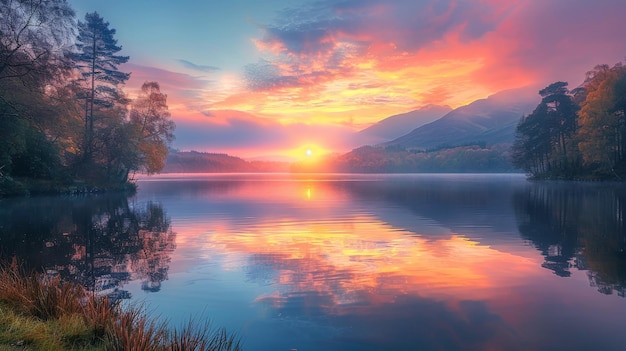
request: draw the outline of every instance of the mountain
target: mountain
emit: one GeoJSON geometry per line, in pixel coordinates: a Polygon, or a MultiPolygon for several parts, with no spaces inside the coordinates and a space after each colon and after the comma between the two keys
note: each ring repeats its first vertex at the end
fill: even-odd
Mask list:
{"type": "Polygon", "coordinates": [[[521,117],[533,111],[539,102],[538,90],[533,88],[523,88],[500,92],[485,99],[478,100],[451,111],[439,119],[415,129],[409,133],[394,140],[383,144],[383,146],[395,146],[414,149],[429,149],[446,146],[464,145],[474,143],[482,143],[488,145],[513,142],[516,127],[521,117]]]}
{"type": "Polygon", "coordinates": [[[358,132],[357,139],[370,141],[370,143],[375,144],[395,139],[405,134],[408,130],[412,130],[426,124],[436,120],[440,118],[452,110],[449,106],[429,105],[406,113],[394,115],[384,119],[369,127],[358,132]]]}
{"type": "Polygon", "coordinates": [[[194,151],[177,151],[171,150],[168,155],[162,173],[212,173],[235,172],[284,172],[289,170],[289,164],[285,162],[257,161],[247,161],[237,157],[225,154],[200,152],[194,151]]]}

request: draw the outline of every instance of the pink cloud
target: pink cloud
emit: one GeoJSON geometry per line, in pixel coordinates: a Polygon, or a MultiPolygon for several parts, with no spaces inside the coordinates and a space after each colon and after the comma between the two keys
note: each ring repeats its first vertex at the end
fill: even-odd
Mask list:
{"type": "Polygon", "coordinates": [[[138,91],[143,83],[147,81],[157,81],[160,85],[162,92],[168,95],[168,103],[172,112],[180,112],[180,110],[188,111],[201,111],[207,104],[203,97],[207,92],[215,89],[215,81],[202,76],[192,76],[187,74],[160,68],[130,63],[123,65],[122,70],[131,72],[130,78],[126,85],[126,90],[132,94],[138,91]]]}
{"type": "Polygon", "coordinates": [[[214,152],[225,152],[244,157],[253,157],[282,154],[285,150],[312,142],[329,149],[346,151],[356,146],[348,137],[354,132],[351,128],[341,126],[311,125],[296,123],[284,125],[272,119],[264,118],[240,111],[220,110],[205,111],[205,119],[182,119],[178,122],[176,131],[177,137],[173,146],[178,149],[214,152]]]}
{"type": "MultiPolygon", "coordinates": [[[[621,60],[626,50],[626,44],[621,35],[626,29],[622,14],[626,11],[626,3],[612,0],[589,1],[579,0],[532,1],[526,0],[494,1],[455,1],[371,0],[347,1],[319,1],[303,8],[286,10],[276,22],[265,26],[265,36],[256,42],[260,50],[268,50],[274,56],[270,64],[277,68],[275,74],[260,81],[270,83],[278,79],[288,83],[280,87],[297,87],[328,83],[334,80],[354,77],[360,63],[367,60],[374,61],[374,70],[395,71],[413,66],[428,65],[437,62],[468,59],[480,61],[482,66],[467,74],[467,79],[491,92],[526,85],[562,80],[582,80],[585,72],[596,64],[621,60]],[[300,79],[317,72],[325,72],[324,79],[300,79]],[[288,64],[291,69],[283,69],[288,64]]],[[[273,84],[261,84],[257,79],[253,81],[272,90],[273,84]]]]}

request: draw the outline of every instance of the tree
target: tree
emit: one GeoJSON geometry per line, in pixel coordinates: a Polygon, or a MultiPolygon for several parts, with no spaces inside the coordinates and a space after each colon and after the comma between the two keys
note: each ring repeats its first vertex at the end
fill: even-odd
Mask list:
{"type": "Polygon", "coordinates": [[[57,66],[54,61],[64,56],[64,52],[69,48],[74,27],[73,24],[74,12],[65,0],[0,0],[0,80],[16,78],[26,82],[29,77],[39,79],[52,77],[53,68],[57,66]]]}
{"type": "Polygon", "coordinates": [[[167,95],[162,93],[158,82],[146,82],[141,86],[141,91],[139,95],[132,104],[132,108],[130,112],[130,123],[134,127],[135,131],[137,146],[140,153],[139,159],[142,170],[150,174],[160,171],[164,167],[169,145],[174,137],[173,133],[175,125],[168,110],[167,101],[167,95]]]}
{"type": "Polygon", "coordinates": [[[47,171],[58,166],[57,162],[58,158],[56,147],[57,126],[63,123],[51,123],[62,118],[49,95],[52,85],[65,76],[67,53],[72,44],[74,12],[65,0],[0,0],[0,166],[2,173],[9,176],[22,175],[50,177],[53,172],[47,171]]]}
{"type": "Polygon", "coordinates": [[[587,94],[580,112],[580,125],[579,136],[581,140],[579,145],[585,164],[592,168],[600,175],[616,177],[622,179],[626,176],[626,67],[619,63],[614,66],[602,65],[596,66],[594,70],[588,73],[588,77],[585,83],[587,94]]]}
{"type": "Polygon", "coordinates": [[[547,105],[540,104],[532,113],[527,116],[523,116],[517,126],[514,143],[512,149],[512,160],[514,165],[533,175],[545,174],[549,168],[549,164],[550,146],[548,133],[548,129],[544,128],[543,124],[547,117],[547,105]]]}
{"type": "Polygon", "coordinates": [[[541,104],[546,106],[549,129],[549,134],[550,142],[553,148],[553,156],[555,159],[556,167],[561,170],[567,171],[576,161],[575,155],[570,155],[571,152],[575,152],[577,150],[568,150],[568,147],[576,146],[569,142],[577,129],[577,122],[579,106],[574,101],[573,97],[567,88],[568,83],[564,82],[556,82],[541,90],[539,93],[542,97],[541,104]]]}
{"type": "Polygon", "coordinates": [[[118,66],[128,61],[129,57],[116,55],[121,49],[114,37],[116,30],[109,27],[109,23],[104,21],[96,12],[85,14],[85,22],[78,21],[78,29],[79,33],[76,42],[77,53],[73,56],[77,67],[81,71],[85,86],[85,90],[80,98],[85,98],[85,136],[83,153],[86,161],[91,161],[94,149],[95,127],[95,113],[97,109],[111,109],[117,104],[126,104],[123,92],[118,88],[129,78],[130,74],[118,71],[118,66]]]}
{"type": "Polygon", "coordinates": [[[570,177],[578,164],[578,153],[573,138],[577,129],[577,112],[579,108],[568,89],[566,82],[556,82],[539,91],[542,100],[531,114],[521,119],[517,127],[515,141],[513,147],[513,162],[517,166],[536,176],[570,177]]]}

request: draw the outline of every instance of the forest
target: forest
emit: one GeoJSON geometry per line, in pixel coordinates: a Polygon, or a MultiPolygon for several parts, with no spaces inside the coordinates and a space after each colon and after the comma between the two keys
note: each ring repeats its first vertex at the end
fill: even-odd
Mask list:
{"type": "Polygon", "coordinates": [[[130,58],[119,54],[122,48],[115,38],[116,31],[96,12],[86,14],[83,20],[77,19],[74,11],[65,0],[0,0],[0,196],[7,195],[37,193],[82,192],[128,189],[133,189],[132,179],[135,172],[153,173],[163,169],[175,126],[168,111],[167,98],[156,81],[147,81],[140,87],[131,87],[140,92],[131,98],[124,90],[124,85],[131,75],[118,69],[130,58]]]}
{"type": "Polygon", "coordinates": [[[484,143],[478,142],[466,145],[452,146],[442,146],[437,148],[425,150],[408,150],[402,147],[394,146],[364,146],[340,155],[331,155],[319,162],[299,162],[291,165],[291,172],[324,172],[357,173],[495,173],[510,173],[518,171],[510,162],[510,144],[498,144],[487,147],[484,143]]]}
{"type": "Polygon", "coordinates": [[[517,126],[515,139],[512,149],[512,160],[514,165],[525,171],[532,177],[538,179],[586,179],[623,181],[626,177],[626,67],[620,62],[611,67],[607,64],[599,65],[587,73],[585,81],[580,87],[570,90],[567,82],[556,82],[539,91],[541,101],[532,113],[522,118],[517,126]]]}

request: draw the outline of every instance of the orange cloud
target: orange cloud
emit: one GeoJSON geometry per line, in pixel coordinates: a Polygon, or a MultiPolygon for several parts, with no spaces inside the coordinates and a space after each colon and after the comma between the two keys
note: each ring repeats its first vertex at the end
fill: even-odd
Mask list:
{"type": "MultiPolygon", "coordinates": [[[[619,33],[626,31],[626,24],[619,14],[626,12],[626,3],[608,0],[590,2],[562,0],[544,2],[516,0],[502,1],[457,1],[370,0],[344,2],[318,1],[280,12],[277,21],[260,26],[262,34],[252,42],[264,58],[243,68],[241,72],[227,72],[211,66],[199,66],[185,60],[178,60],[199,76],[134,65],[130,85],[139,87],[144,80],[158,80],[168,96],[172,115],[189,131],[193,122],[200,127],[214,124],[242,128],[241,136],[234,139],[264,140],[255,131],[265,131],[269,121],[285,135],[291,132],[303,133],[301,126],[310,126],[309,135],[324,128],[343,130],[347,134],[327,133],[343,140],[352,131],[364,128],[388,116],[409,111],[430,104],[450,105],[454,108],[503,90],[527,86],[542,86],[557,80],[569,81],[574,88],[584,77],[585,71],[600,63],[613,63],[623,58],[626,43],[619,33]],[[242,111],[261,119],[242,121],[241,116],[225,116],[219,121],[206,116],[215,110],[242,111]]],[[[282,137],[282,148],[297,148],[302,142],[282,137]]],[[[225,150],[221,144],[209,133],[203,143],[225,150]]],[[[183,133],[177,142],[186,149],[200,144],[187,142],[183,133]]],[[[259,142],[258,149],[277,148],[279,143],[259,142]]],[[[307,140],[319,144],[330,144],[327,140],[307,140]]]]}

